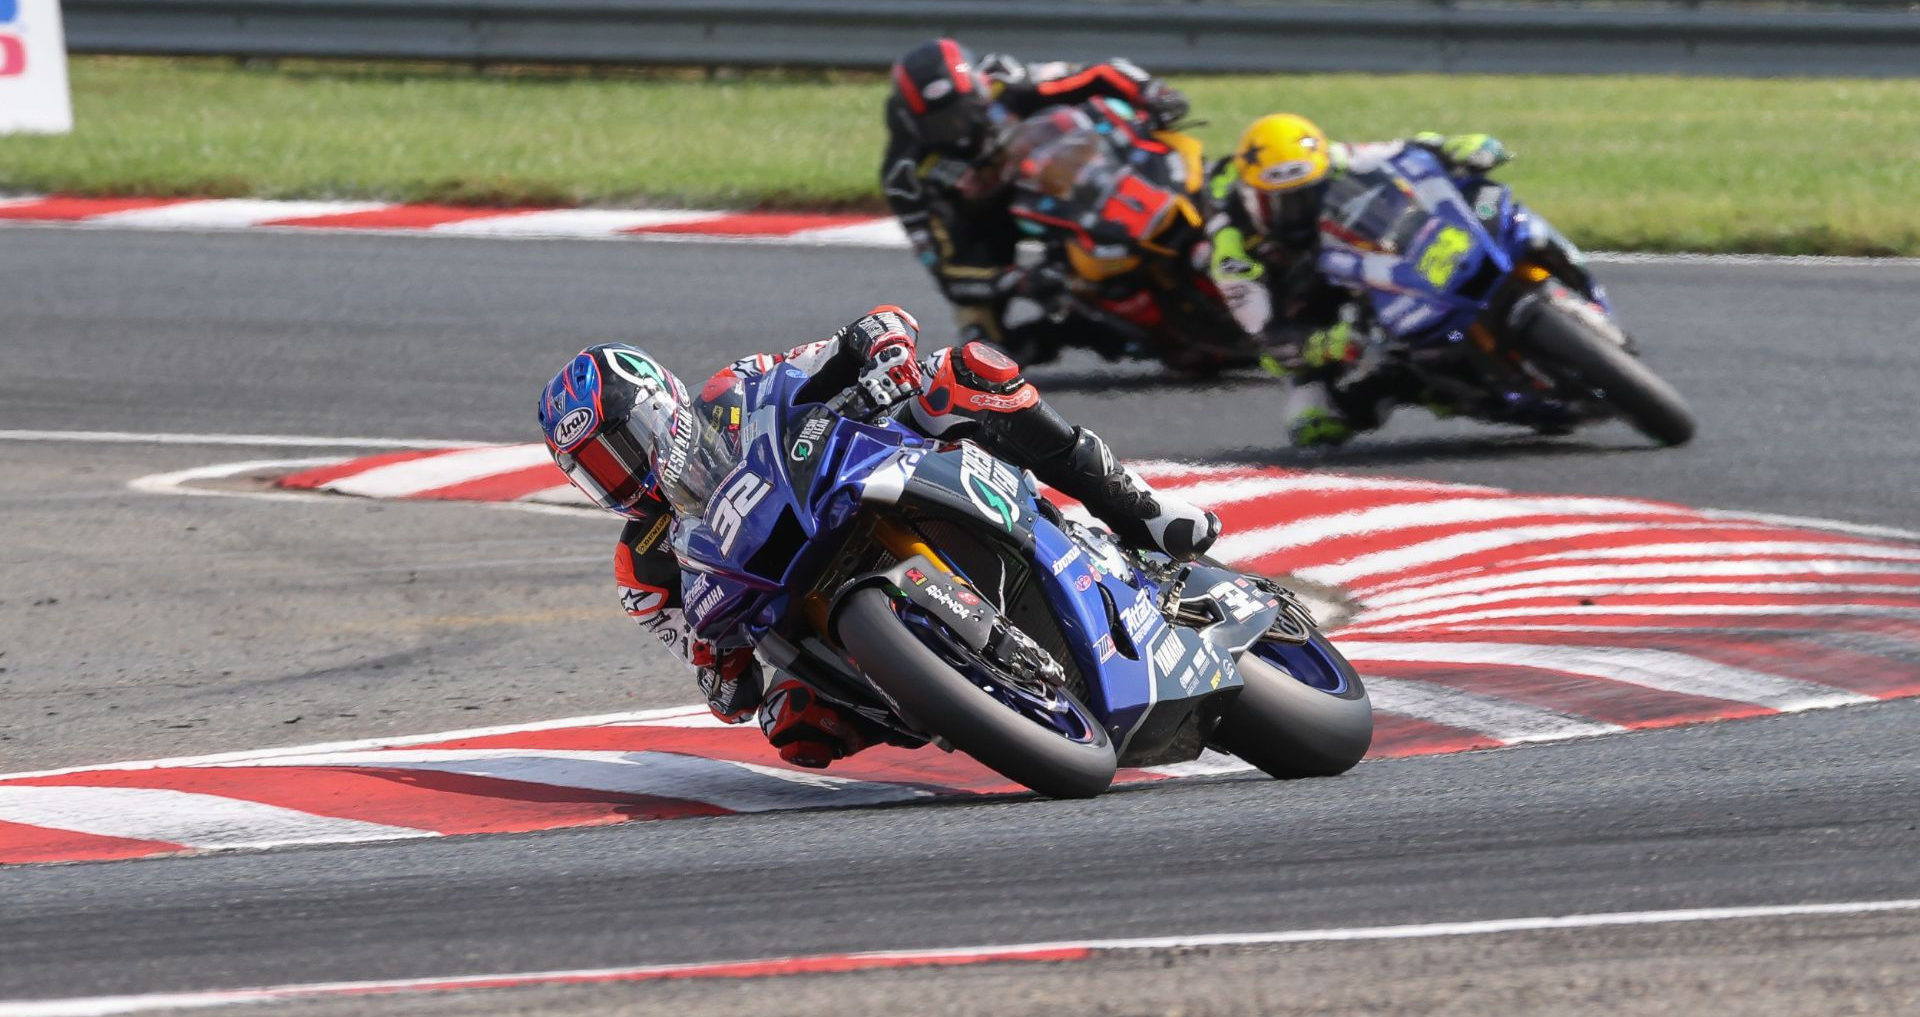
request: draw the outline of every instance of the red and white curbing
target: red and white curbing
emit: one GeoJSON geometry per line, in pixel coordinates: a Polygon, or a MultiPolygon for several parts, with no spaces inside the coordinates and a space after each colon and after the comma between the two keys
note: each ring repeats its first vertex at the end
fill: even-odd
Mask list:
{"type": "MultiPolygon", "coordinates": [[[[853,213],[768,212],[675,209],[505,208],[374,202],[250,199],[35,196],[0,196],[0,224],[197,232],[256,230],[288,232],[391,234],[449,238],[698,241],[777,245],[901,249],[909,246],[904,233],[890,217],[853,213]]],[[[1792,264],[1804,267],[1920,266],[1920,259],[1790,255],[1629,253],[1589,251],[1592,261],[1617,264],[1792,264]]]]}
{"type": "Polygon", "coordinates": [[[668,209],[502,208],[368,202],[282,201],[251,199],[117,198],[31,196],[0,199],[0,224],[59,224],[84,227],[184,231],[264,230],[411,234],[425,236],[510,239],[699,240],[804,245],[904,248],[906,237],[890,218],[861,214],[751,212],[668,209]]]}
{"type": "MultiPolygon", "coordinates": [[[[1920,696],[1920,535],[1620,498],[1520,494],[1491,487],[1253,468],[1140,463],[1150,480],[1219,511],[1229,532],[1218,553],[1243,567],[1341,589],[1357,606],[1337,640],[1366,677],[1378,711],[1374,756],[1444,753],[1920,696]]],[[[177,852],[491,833],[795,808],[839,807],[1018,790],[962,756],[879,748],[814,773],[785,767],[753,728],[725,728],[692,707],[408,738],[0,776],[0,863],[126,858],[177,852]]],[[[278,480],[282,498],[317,491],[377,498],[583,505],[536,445],[401,451],[312,465],[278,480]]],[[[1123,772],[1122,784],[1239,771],[1238,761],[1212,754],[1193,764],[1123,772]]]]}

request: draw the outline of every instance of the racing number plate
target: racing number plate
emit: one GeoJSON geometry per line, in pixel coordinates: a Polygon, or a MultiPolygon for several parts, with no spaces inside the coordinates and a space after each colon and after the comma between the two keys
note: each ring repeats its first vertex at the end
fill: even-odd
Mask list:
{"type": "Polygon", "coordinates": [[[1444,289],[1452,279],[1460,262],[1473,246],[1471,237],[1466,230],[1447,225],[1439,230],[1421,253],[1417,267],[1421,275],[1436,289],[1444,289]]]}

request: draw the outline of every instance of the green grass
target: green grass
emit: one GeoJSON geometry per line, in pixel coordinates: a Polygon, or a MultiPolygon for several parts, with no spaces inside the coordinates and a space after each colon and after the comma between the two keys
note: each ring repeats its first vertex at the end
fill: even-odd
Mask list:
{"type": "MultiPolygon", "coordinates": [[[[876,75],[837,80],[764,74],[711,82],[694,76],[478,75],[459,69],[302,66],[247,70],[226,62],[81,58],[72,65],[78,131],[69,137],[0,137],[0,190],[103,194],[371,198],[489,204],[879,207],[875,195],[884,84],[876,75]]],[[[1920,81],[1770,81],[1662,78],[1327,75],[1182,79],[1209,125],[1199,131],[1212,148],[1230,144],[1241,125],[1263,112],[1290,107],[1318,118],[1337,137],[1375,140],[1423,130],[1490,130],[1520,154],[1503,174],[1530,203],[1587,246],[1625,249],[1920,254],[1920,81]]]]}

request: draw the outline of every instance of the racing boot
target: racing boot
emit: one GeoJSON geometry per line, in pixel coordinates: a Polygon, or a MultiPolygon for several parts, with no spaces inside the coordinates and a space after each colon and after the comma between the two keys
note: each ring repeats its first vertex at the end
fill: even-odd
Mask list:
{"type": "Polygon", "coordinates": [[[1180,561],[1193,560],[1206,552],[1221,534],[1221,522],[1215,514],[1184,500],[1153,489],[1132,470],[1117,462],[1103,439],[1086,428],[1074,428],[1074,442],[1060,455],[1034,468],[1037,478],[1083,503],[1087,510],[1130,546],[1155,548],[1180,561]]]}
{"type": "Polygon", "coordinates": [[[1297,448],[1336,447],[1348,441],[1357,432],[1334,398],[1328,383],[1324,379],[1295,380],[1290,384],[1283,406],[1283,417],[1286,421],[1291,444],[1297,448]]]}
{"type": "Polygon", "coordinates": [[[760,707],[760,725],[770,744],[778,750],[784,762],[817,770],[866,748],[870,741],[862,731],[857,717],[820,698],[807,686],[796,679],[785,678],[768,691],[760,707]]]}

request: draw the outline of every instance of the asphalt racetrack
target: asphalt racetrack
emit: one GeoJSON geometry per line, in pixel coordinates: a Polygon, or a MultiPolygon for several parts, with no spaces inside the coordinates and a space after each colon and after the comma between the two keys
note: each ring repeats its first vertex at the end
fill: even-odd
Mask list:
{"type": "MultiPolygon", "coordinates": [[[[1239,778],[1128,789],[1085,804],[1015,800],[701,819],[535,834],[0,870],[0,1001],[1134,936],[1386,926],[1554,915],[1920,898],[1920,704],[1908,701],[1497,751],[1366,763],[1345,778],[1285,785],[1239,778]]],[[[612,522],[460,505],[162,497],[127,490],[136,476],[236,459],[322,453],[217,439],[82,441],[0,438],[0,772],[428,731],[692,702],[692,681],[637,638],[608,591],[612,522]]],[[[937,342],[945,315],[918,266],[899,252],[679,243],[598,243],[7,229],[0,239],[0,430],[532,441],[536,388],[579,346],[631,337],[694,375],[735,356],[815,338],[878,301],[918,308],[937,342]]],[[[1281,451],[1273,388],[1250,376],[1208,388],[1154,384],[1145,370],[1076,358],[1031,373],[1066,415],[1100,430],[1124,455],[1277,464],[1679,502],[1920,529],[1913,394],[1920,389],[1920,269],[1907,265],[1657,263],[1601,266],[1625,320],[1702,417],[1701,438],[1683,450],[1652,450],[1622,428],[1541,440],[1405,412],[1381,435],[1320,458],[1281,451]]],[[[1115,953],[1074,965],[1021,964],[282,1004],[276,1013],[914,1013],[1907,1013],[1920,1006],[1920,912],[1903,910],[1462,936],[1115,953]]]]}

